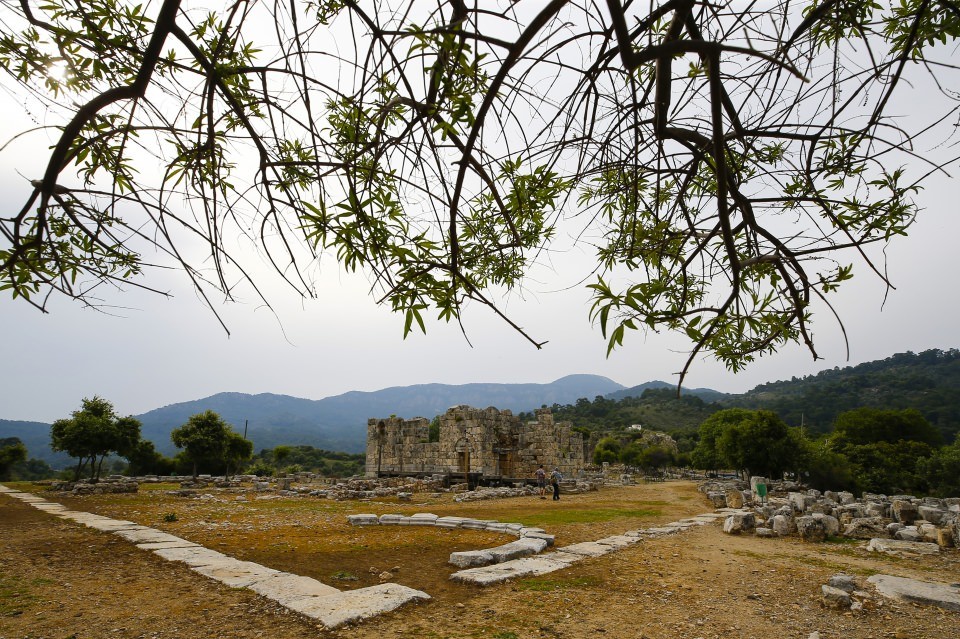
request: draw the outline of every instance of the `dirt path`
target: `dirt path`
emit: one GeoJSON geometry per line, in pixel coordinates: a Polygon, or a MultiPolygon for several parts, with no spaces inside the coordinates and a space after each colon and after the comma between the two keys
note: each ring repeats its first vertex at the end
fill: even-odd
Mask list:
{"type": "Polygon", "coordinates": [[[564,546],[711,510],[692,485],[679,483],[614,489],[566,497],[558,504],[527,498],[467,504],[454,504],[448,494],[438,498],[417,495],[415,504],[334,502],[299,499],[237,502],[235,494],[202,501],[170,497],[161,492],[70,499],[50,498],[68,506],[157,527],[240,558],[315,577],[342,589],[377,583],[381,572],[393,569],[393,581],[429,592],[434,600],[330,633],[246,590],[227,588],[114,537],[66,522],[0,495],[0,638],[276,638],[489,637],[496,639],[539,637],[682,638],[777,637],[805,639],[816,630],[822,639],[891,638],[955,638],[960,632],[960,614],[876,599],[856,613],[822,608],[818,588],[833,574],[843,571],[863,577],[879,572],[950,583],[960,579],[960,552],[910,561],[872,555],[853,544],[806,545],[794,540],[768,540],[723,535],[718,526],[707,526],[642,544],[547,575],[486,588],[451,584],[446,557],[453,551],[504,543],[504,537],[472,531],[398,528],[354,529],[345,524],[346,513],[427,512],[521,522],[548,528],[564,546]],[[333,574],[349,579],[332,582],[333,574]]]}

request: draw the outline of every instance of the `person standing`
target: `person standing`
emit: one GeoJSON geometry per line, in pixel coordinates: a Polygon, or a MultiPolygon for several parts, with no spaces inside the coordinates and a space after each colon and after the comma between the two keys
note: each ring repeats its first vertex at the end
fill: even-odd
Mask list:
{"type": "Polygon", "coordinates": [[[553,500],[560,500],[560,482],[563,478],[562,473],[556,467],[551,474],[551,483],[553,490],[553,500]]]}
{"type": "Polygon", "coordinates": [[[538,492],[541,499],[545,499],[546,473],[544,469],[542,463],[535,472],[536,481],[537,481],[538,492]]]}

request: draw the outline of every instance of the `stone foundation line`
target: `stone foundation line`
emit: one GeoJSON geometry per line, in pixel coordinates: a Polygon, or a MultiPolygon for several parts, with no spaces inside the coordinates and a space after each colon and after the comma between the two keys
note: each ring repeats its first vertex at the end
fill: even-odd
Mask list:
{"type": "Polygon", "coordinates": [[[464,569],[451,574],[451,579],[460,582],[481,585],[497,584],[513,578],[543,575],[566,567],[588,557],[598,557],[635,544],[646,538],[653,538],[686,530],[692,527],[712,523],[729,516],[735,509],[721,509],[717,512],[707,513],[651,528],[628,531],[623,534],[557,548],[552,553],[538,554],[548,546],[553,546],[554,537],[537,528],[525,527],[521,524],[453,517],[439,517],[434,514],[422,513],[411,516],[362,514],[347,516],[350,523],[356,526],[397,525],[425,525],[502,532],[519,536],[518,541],[489,549],[451,553],[449,563],[464,569]]]}
{"type": "Polygon", "coordinates": [[[430,599],[428,594],[402,585],[389,583],[350,591],[342,591],[311,578],[273,569],[251,562],[239,560],[159,530],[122,520],[117,520],[91,513],[69,510],[61,504],[49,501],[44,498],[0,485],[0,492],[58,517],[76,522],[103,532],[112,533],[133,543],[139,548],[153,553],[167,560],[183,562],[193,571],[234,588],[247,588],[293,611],[320,622],[327,628],[333,628],[391,611],[409,602],[430,599]]]}

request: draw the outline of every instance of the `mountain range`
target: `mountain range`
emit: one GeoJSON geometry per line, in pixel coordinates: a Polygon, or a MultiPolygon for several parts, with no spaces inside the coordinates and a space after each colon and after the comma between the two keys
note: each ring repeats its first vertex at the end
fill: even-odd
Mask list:
{"type": "MultiPolygon", "coordinates": [[[[801,426],[811,433],[828,433],[838,413],[865,406],[882,409],[916,409],[941,432],[947,444],[960,434],[960,350],[931,350],[918,353],[908,352],[846,368],[836,368],[805,377],[762,384],[744,394],[726,394],[707,388],[684,389],[679,399],[672,384],[658,380],[627,388],[605,377],[593,375],[571,375],[547,384],[430,384],[388,388],[372,392],[354,391],[316,401],[275,394],[222,393],[198,400],[173,404],[136,416],[142,422],[142,435],[168,456],[176,452],[170,440],[170,431],[197,413],[212,409],[252,440],[257,451],[283,444],[303,444],[334,451],[361,452],[365,449],[367,419],[397,415],[408,419],[418,416],[430,418],[457,404],[508,409],[516,413],[527,412],[544,405],[556,407],[561,419],[570,419],[576,425],[601,428],[638,423],[669,431],[680,428],[692,431],[712,412],[733,406],[774,411],[791,426],[801,426]]],[[[0,438],[19,437],[27,447],[30,456],[45,460],[56,468],[71,464],[67,455],[49,450],[49,424],[0,420],[0,438]]]]}
{"type": "MultiPolygon", "coordinates": [[[[135,416],[142,423],[141,436],[154,443],[157,450],[169,456],[177,452],[170,439],[170,431],[186,422],[191,415],[208,410],[214,410],[237,431],[254,441],[255,450],[268,449],[283,444],[295,445],[302,444],[338,451],[361,452],[365,450],[367,419],[396,415],[409,418],[420,416],[431,418],[458,404],[485,407],[492,406],[517,412],[530,411],[543,405],[572,403],[582,397],[605,396],[610,393],[625,390],[624,386],[605,377],[593,375],[570,375],[546,384],[512,384],[478,383],[460,385],[428,384],[388,388],[371,392],[354,391],[318,400],[312,400],[276,394],[249,394],[225,392],[201,399],[169,405],[135,416]]],[[[30,456],[43,459],[55,467],[67,466],[71,460],[65,454],[52,452],[49,447],[49,423],[0,420],[0,437],[19,437],[27,446],[30,456]]]]}

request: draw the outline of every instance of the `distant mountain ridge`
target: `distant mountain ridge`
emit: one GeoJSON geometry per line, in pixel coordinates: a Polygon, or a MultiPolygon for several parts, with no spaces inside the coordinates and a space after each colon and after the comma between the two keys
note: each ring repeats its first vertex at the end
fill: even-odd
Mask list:
{"type": "MultiPolygon", "coordinates": [[[[571,375],[547,384],[429,384],[388,388],[373,392],[353,391],[315,401],[276,394],[221,393],[207,398],[165,406],[138,416],[143,425],[142,435],[168,456],[175,452],[168,433],[185,422],[191,414],[214,409],[242,434],[246,424],[256,451],[283,444],[301,444],[347,452],[361,452],[365,446],[367,419],[391,416],[431,418],[456,404],[509,409],[516,413],[530,411],[542,405],[571,405],[582,399],[604,398],[612,405],[628,397],[641,397],[646,389],[676,389],[674,384],[658,380],[627,388],[607,378],[593,375],[571,375]]],[[[886,409],[917,408],[950,442],[960,433],[960,351],[953,349],[896,354],[886,359],[822,371],[815,375],[762,384],[744,394],[727,394],[709,389],[683,389],[677,406],[664,401],[634,402],[633,414],[619,416],[631,422],[666,427],[672,419],[693,428],[713,411],[732,406],[773,410],[792,426],[804,425],[810,432],[828,432],[837,413],[864,406],[886,409]]],[[[30,456],[43,459],[59,468],[69,464],[69,457],[49,450],[49,424],[0,420],[0,437],[18,437],[26,444],[30,456]]],[[[609,421],[607,414],[594,412],[593,421],[609,421]]]]}
{"type": "MultiPolygon", "coordinates": [[[[368,419],[396,415],[406,418],[421,416],[431,418],[460,403],[483,408],[491,406],[516,412],[529,411],[544,405],[574,403],[579,397],[593,397],[621,390],[626,387],[605,377],[594,375],[570,375],[546,384],[515,384],[475,383],[459,385],[427,384],[388,388],[376,391],[353,391],[317,400],[265,393],[255,395],[231,392],[220,393],[206,398],[164,406],[136,416],[141,421],[143,438],[154,442],[158,451],[171,456],[176,452],[169,435],[171,430],[186,422],[191,415],[208,410],[215,411],[243,435],[245,429],[256,450],[267,449],[283,444],[303,444],[325,449],[361,453],[366,446],[366,424],[368,419]]],[[[11,422],[0,419],[0,436],[18,436],[26,445],[30,455],[62,466],[66,457],[49,450],[49,425],[36,422],[11,422]]]]}
{"type": "MultiPolygon", "coordinates": [[[[628,397],[642,397],[644,391],[651,389],[677,389],[677,384],[659,380],[655,380],[632,387],[612,392],[604,396],[606,399],[615,400],[621,400],[628,397]]],[[[707,403],[711,403],[723,400],[732,397],[730,394],[707,388],[681,388],[681,395],[688,395],[698,397],[707,403]]]]}

